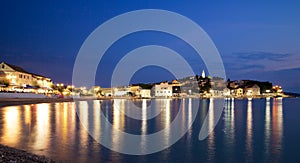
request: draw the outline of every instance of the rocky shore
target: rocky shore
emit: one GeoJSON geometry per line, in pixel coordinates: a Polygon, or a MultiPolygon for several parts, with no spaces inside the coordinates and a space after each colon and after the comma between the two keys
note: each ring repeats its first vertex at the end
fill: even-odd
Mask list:
{"type": "Polygon", "coordinates": [[[20,150],[5,146],[1,145],[0,146],[0,162],[9,163],[21,163],[25,162],[40,163],[56,163],[59,161],[55,161],[45,157],[46,156],[40,156],[26,152],[27,151],[20,150]]]}

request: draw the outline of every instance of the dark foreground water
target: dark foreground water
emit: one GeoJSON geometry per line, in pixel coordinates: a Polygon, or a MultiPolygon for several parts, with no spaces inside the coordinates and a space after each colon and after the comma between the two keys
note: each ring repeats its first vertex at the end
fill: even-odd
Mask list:
{"type": "MultiPolygon", "coordinates": [[[[227,100],[221,118],[217,121],[217,112],[213,109],[217,100],[173,99],[158,99],[154,100],[140,100],[136,101],[122,100],[86,101],[71,103],[39,104],[19,106],[13,106],[0,108],[0,143],[6,145],[66,162],[193,162],[225,162],[300,162],[300,99],[272,99],[268,101],[264,99],[242,100],[227,100]],[[126,149],[139,148],[136,146],[124,145],[126,140],[115,131],[123,131],[130,134],[141,135],[153,134],[170,127],[174,119],[181,112],[179,119],[181,123],[177,123],[175,127],[163,133],[161,142],[170,145],[175,132],[185,134],[175,144],[161,151],[152,154],[139,156],[120,154],[100,145],[99,140],[107,140],[114,149],[126,149]],[[216,127],[206,139],[199,141],[198,135],[207,114],[208,128],[213,128],[216,120],[216,127]],[[108,132],[109,124],[103,124],[101,117],[102,112],[114,129],[108,132]],[[193,122],[193,126],[185,132],[184,127],[193,122]],[[199,105],[199,109],[196,115],[193,114],[197,105],[199,105]],[[139,120],[130,117],[131,115],[140,116],[139,120]],[[195,122],[191,121],[195,115],[195,122]]],[[[141,139],[139,144],[145,149],[156,143],[141,139]]]]}

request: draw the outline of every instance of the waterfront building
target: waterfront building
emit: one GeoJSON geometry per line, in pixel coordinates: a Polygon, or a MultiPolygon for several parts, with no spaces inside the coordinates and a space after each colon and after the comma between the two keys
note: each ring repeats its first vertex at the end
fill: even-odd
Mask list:
{"type": "Polygon", "coordinates": [[[6,87],[7,85],[8,83],[9,85],[8,80],[6,77],[6,74],[2,71],[0,71],[0,87],[6,87]]]}
{"type": "Polygon", "coordinates": [[[255,84],[251,86],[246,86],[245,89],[245,95],[248,96],[259,96],[260,94],[260,87],[256,84],[255,84]]]}
{"type": "Polygon", "coordinates": [[[244,94],[244,89],[240,87],[234,90],[235,96],[242,97],[244,94]]]}
{"type": "Polygon", "coordinates": [[[171,97],[172,95],[172,84],[170,84],[167,82],[163,82],[159,84],[156,84],[154,87],[154,93],[156,97],[171,97]]]}
{"type": "Polygon", "coordinates": [[[140,97],[143,98],[151,98],[151,90],[149,89],[141,89],[139,95],[140,93],[140,97]]]}
{"type": "Polygon", "coordinates": [[[173,96],[180,96],[181,92],[181,85],[177,80],[173,80],[172,83],[172,92],[173,96]]]}
{"type": "Polygon", "coordinates": [[[140,94],[141,87],[138,85],[132,85],[130,86],[129,87],[129,92],[130,92],[132,96],[139,96],[140,94]]]}
{"type": "Polygon", "coordinates": [[[108,97],[113,96],[113,93],[112,88],[101,88],[101,95],[104,96],[108,97]]]}
{"type": "Polygon", "coordinates": [[[223,93],[224,98],[225,97],[229,97],[231,94],[231,90],[228,88],[224,88],[223,93]]]}
{"type": "Polygon", "coordinates": [[[212,89],[209,91],[212,97],[223,97],[224,95],[224,90],[220,90],[212,89]]]}
{"type": "MultiPolygon", "coordinates": [[[[39,75],[33,74],[33,86],[36,85],[40,87],[50,89],[52,87],[53,83],[51,79],[47,77],[45,77],[41,75],[39,75]]],[[[29,83],[28,85],[30,85],[29,83]]]]}
{"type": "Polygon", "coordinates": [[[6,74],[2,71],[0,71],[0,79],[5,79],[6,78],[6,74]]]}
{"type": "Polygon", "coordinates": [[[50,89],[52,85],[53,84],[51,79],[47,77],[40,75],[28,72],[22,68],[17,66],[2,62],[0,65],[0,70],[3,75],[4,72],[6,78],[11,86],[20,86],[24,87],[29,86],[37,86],[50,89]]]}
{"type": "Polygon", "coordinates": [[[6,76],[4,72],[2,71],[0,71],[0,91],[4,91],[5,90],[4,87],[8,86],[5,84],[9,84],[7,83],[8,81],[6,78],[6,76]]]}
{"type": "Polygon", "coordinates": [[[273,89],[275,93],[282,93],[283,91],[282,87],[277,85],[273,86],[272,89],[273,89]]]}
{"type": "Polygon", "coordinates": [[[122,96],[127,96],[129,92],[127,89],[114,88],[113,91],[114,89],[113,94],[115,97],[122,96]]]}

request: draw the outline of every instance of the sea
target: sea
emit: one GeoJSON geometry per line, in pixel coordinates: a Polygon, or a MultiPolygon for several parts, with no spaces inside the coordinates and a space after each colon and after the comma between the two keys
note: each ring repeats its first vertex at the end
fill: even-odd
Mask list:
{"type": "Polygon", "coordinates": [[[300,162],[299,150],[300,146],[300,98],[244,99],[207,99],[179,98],[177,99],[117,99],[80,101],[57,103],[46,103],[4,107],[0,108],[0,144],[28,151],[35,154],[42,155],[63,162],[175,162],[300,162]]]}

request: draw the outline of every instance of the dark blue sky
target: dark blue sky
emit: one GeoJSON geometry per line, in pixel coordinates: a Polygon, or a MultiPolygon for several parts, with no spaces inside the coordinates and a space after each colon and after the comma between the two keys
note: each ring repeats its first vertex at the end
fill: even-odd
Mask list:
{"type": "MultiPolygon", "coordinates": [[[[231,79],[254,79],[273,82],[284,86],[285,90],[289,91],[300,92],[299,82],[300,78],[300,2],[294,1],[264,1],[254,0],[246,3],[238,1],[212,3],[208,1],[193,1],[183,2],[146,0],[142,1],[132,0],[128,1],[86,1],[82,2],[66,1],[0,1],[0,60],[20,66],[29,71],[49,76],[56,82],[71,83],[73,65],[77,54],[83,42],[94,29],[104,22],[115,16],[132,10],[153,8],[167,10],[179,13],[191,19],[200,25],[209,35],[217,47],[224,62],[227,76],[231,79]]],[[[98,67],[97,83],[104,87],[109,86],[110,75],[117,61],[128,52],[143,45],[154,44],[165,46],[175,50],[188,60],[198,74],[204,68],[201,59],[197,58],[194,51],[182,41],[169,35],[156,32],[140,32],[128,36],[121,39],[110,48],[98,67]]],[[[156,67],[148,67],[137,72],[131,81],[136,82],[148,82],[159,81],[173,78],[167,71],[156,67]]]]}

